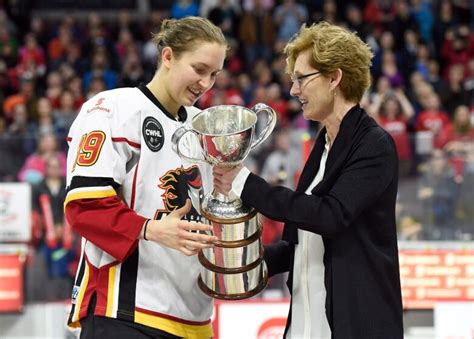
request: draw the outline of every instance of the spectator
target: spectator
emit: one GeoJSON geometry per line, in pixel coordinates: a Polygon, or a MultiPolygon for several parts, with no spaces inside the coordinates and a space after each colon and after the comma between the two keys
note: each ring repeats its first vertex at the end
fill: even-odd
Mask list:
{"type": "Polygon", "coordinates": [[[136,87],[141,83],[145,81],[145,76],[144,71],[141,64],[139,55],[135,52],[131,50],[126,56],[124,60],[122,71],[119,77],[118,84],[119,82],[119,87],[136,87]]]}
{"type": "Polygon", "coordinates": [[[239,53],[239,48],[238,43],[236,40],[232,39],[228,39],[229,43],[229,47],[227,53],[226,61],[225,63],[225,67],[231,74],[235,76],[238,74],[243,73],[244,67],[244,60],[239,53]]]}
{"type": "Polygon", "coordinates": [[[143,40],[141,28],[137,21],[132,18],[129,10],[125,9],[121,9],[118,13],[116,19],[112,23],[111,36],[113,41],[118,41],[120,35],[122,31],[126,31],[130,32],[132,40],[143,40]]]}
{"type": "Polygon", "coordinates": [[[389,53],[393,54],[394,61],[398,66],[399,58],[394,48],[395,47],[395,43],[393,35],[390,31],[384,31],[381,35],[380,40],[380,44],[379,49],[375,51],[373,63],[372,67],[372,71],[375,78],[378,79],[378,77],[382,75],[382,70],[383,62],[385,54],[389,53]]]}
{"type": "Polygon", "coordinates": [[[37,125],[35,123],[35,137],[45,134],[54,134],[58,133],[57,127],[54,120],[52,107],[50,101],[46,97],[42,97],[38,99],[37,107],[38,117],[37,125]]]}
{"type": "Polygon", "coordinates": [[[408,122],[414,115],[415,111],[401,88],[396,90],[385,93],[383,98],[370,108],[376,110],[373,113],[378,119],[379,124],[391,135],[395,142],[399,159],[399,174],[403,176],[409,174],[412,169],[412,154],[408,128],[408,122]]]}
{"type": "Polygon", "coordinates": [[[101,92],[107,90],[106,85],[104,80],[103,77],[94,75],[91,80],[89,86],[85,87],[85,99],[88,100],[97,94],[101,92]]]}
{"type": "Polygon", "coordinates": [[[454,12],[453,4],[451,0],[442,0],[438,2],[435,18],[436,22],[433,28],[434,49],[437,53],[438,57],[441,50],[448,30],[452,30],[459,25],[459,21],[457,17],[454,12]]]}
{"type": "Polygon", "coordinates": [[[449,137],[449,141],[444,148],[450,156],[457,175],[461,177],[463,176],[465,167],[469,161],[469,155],[474,149],[474,123],[471,119],[468,107],[464,105],[461,105],[456,108],[454,113],[452,133],[449,137]]]}
{"type": "Polygon", "coordinates": [[[387,0],[369,0],[364,10],[364,20],[373,26],[375,30],[380,31],[385,31],[390,25],[394,19],[396,11],[396,7],[394,2],[387,0]]]}
{"type": "Polygon", "coordinates": [[[392,88],[402,88],[404,85],[404,79],[402,74],[399,69],[397,62],[395,53],[391,51],[385,51],[382,57],[381,71],[381,75],[388,79],[392,88]]]}
{"type": "Polygon", "coordinates": [[[395,7],[395,11],[394,20],[388,24],[388,30],[392,32],[395,39],[395,48],[400,51],[405,45],[404,41],[407,31],[411,31],[417,33],[419,30],[418,25],[414,17],[408,0],[400,0],[395,2],[394,3],[395,7]]]}
{"type": "Polygon", "coordinates": [[[64,141],[70,128],[77,115],[78,111],[75,107],[75,99],[71,92],[67,90],[62,92],[60,99],[60,106],[58,109],[54,110],[53,114],[55,121],[56,128],[58,131],[58,137],[64,141]]]}
{"type": "Polygon", "coordinates": [[[432,154],[428,164],[424,168],[422,172],[421,182],[417,197],[423,201],[424,214],[423,223],[426,233],[425,238],[432,240],[453,240],[455,232],[454,215],[457,200],[459,192],[459,186],[455,179],[455,173],[449,162],[447,157],[444,151],[440,149],[435,149],[432,154]]]}
{"type": "Polygon", "coordinates": [[[17,73],[20,78],[26,78],[34,80],[38,80],[38,78],[42,78],[45,74],[46,70],[46,61],[44,52],[41,46],[39,46],[36,38],[31,32],[25,36],[25,46],[20,47],[19,54],[19,59],[18,63],[16,67],[17,73]]]}
{"type": "Polygon", "coordinates": [[[171,8],[171,17],[177,19],[183,18],[189,16],[194,16],[198,15],[199,11],[199,5],[193,0],[175,0],[171,8]]]}
{"type": "Polygon", "coordinates": [[[17,40],[8,30],[5,26],[0,25],[0,56],[5,62],[8,68],[11,68],[15,66],[17,62],[18,44],[17,40]]]}
{"type": "Polygon", "coordinates": [[[288,115],[288,101],[282,96],[282,92],[281,87],[278,83],[274,82],[266,86],[266,98],[265,102],[275,110],[277,114],[279,122],[281,126],[288,126],[289,122],[288,115]]]}
{"type": "Polygon", "coordinates": [[[68,83],[66,89],[73,95],[74,99],[74,108],[75,108],[77,112],[85,101],[85,99],[82,87],[82,78],[76,75],[71,78],[68,83]]]}
{"type": "Polygon", "coordinates": [[[273,146],[272,150],[265,159],[261,172],[261,176],[269,183],[273,185],[278,185],[294,189],[296,176],[301,168],[301,161],[299,153],[300,149],[293,149],[291,142],[291,137],[289,129],[285,128],[281,128],[273,133],[273,146]]]}
{"type": "Polygon", "coordinates": [[[416,131],[428,131],[432,132],[433,138],[433,147],[438,148],[442,148],[449,139],[449,135],[452,127],[451,122],[446,112],[441,110],[439,97],[435,92],[431,92],[423,99],[422,103],[424,110],[416,117],[415,126],[416,131]]]}
{"type": "Polygon", "coordinates": [[[356,5],[352,4],[348,4],[345,11],[345,18],[347,22],[348,28],[355,32],[359,34],[364,41],[369,34],[370,29],[367,22],[363,18],[363,14],[360,8],[356,5]]]}
{"type": "Polygon", "coordinates": [[[324,21],[335,24],[338,23],[338,14],[337,5],[336,1],[332,0],[326,0],[323,5],[322,18],[324,21]]]}
{"type": "Polygon", "coordinates": [[[242,16],[239,27],[239,39],[243,45],[245,56],[245,63],[248,70],[250,70],[253,66],[255,61],[259,59],[270,59],[272,55],[272,50],[275,39],[275,27],[271,13],[263,8],[262,1],[264,0],[256,0],[254,8],[250,11],[245,11],[242,16]]]}
{"type": "Polygon", "coordinates": [[[294,0],[283,0],[282,4],[275,7],[274,16],[274,21],[276,25],[277,29],[277,39],[283,41],[287,41],[291,39],[293,35],[297,33],[300,27],[308,18],[308,12],[306,6],[298,3],[294,0]]]}
{"type": "Polygon", "coordinates": [[[66,176],[66,157],[64,153],[58,150],[57,141],[55,135],[51,134],[45,134],[40,136],[39,135],[38,147],[36,152],[27,157],[18,175],[18,180],[32,184],[37,184],[46,177],[47,161],[51,158],[57,158],[61,166],[61,175],[66,176]]]}
{"type": "MultiPolygon", "coordinates": [[[[65,229],[64,220],[63,204],[66,197],[66,185],[59,159],[51,156],[46,162],[46,171],[44,179],[37,185],[33,187],[33,207],[35,211],[40,217],[43,233],[43,238],[36,253],[37,257],[43,256],[45,258],[37,258],[37,265],[44,263],[48,275],[42,283],[43,287],[41,294],[41,300],[52,301],[65,300],[69,298],[72,287],[73,279],[70,272],[70,265],[75,258],[75,254],[72,245],[71,240],[66,237],[68,230],[65,229]],[[45,290],[44,286],[49,286],[45,290]]],[[[35,295],[33,299],[38,299],[35,295]]]]}
{"type": "Polygon", "coordinates": [[[210,10],[207,18],[222,30],[227,39],[235,39],[237,35],[237,29],[239,25],[239,21],[241,13],[240,5],[234,0],[218,0],[215,6],[210,10]]]}
{"type": "Polygon", "coordinates": [[[419,72],[427,82],[429,78],[429,73],[428,64],[430,57],[430,53],[429,49],[427,45],[423,43],[419,43],[417,50],[416,57],[415,71],[419,72]]]}
{"type": "Polygon", "coordinates": [[[115,44],[115,53],[118,57],[121,64],[123,64],[124,61],[127,55],[131,52],[136,52],[137,50],[136,44],[133,37],[132,33],[127,29],[122,29],[119,33],[117,41],[115,44]]]}
{"type": "Polygon", "coordinates": [[[112,70],[109,64],[109,60],[107,55],[104,49],[98,49],[93,55],[90,70],[85,73],[83,79],[83,85],[85,88],[89,88],[93,78],[101,78],[103,81],[107,89],[111,89],[117,87],[117,76],[116,72],[112,70]]]}
{"type": "Polygon", "coordinates": [[[108,34],[107,28],[102,19],[97,13],[92,12],[88,15],[87,22],[87,36],[83,44],[82,49],[84,56],[93,65],[95,56],[100,53],[104,59],[111,63],[109,66],[114,69],[116,68],[118,60],[115,56],[113,45],[108,34]]]}
{"type": "Polygon", "coordinates": [[[35,91],[35,84],[33,80],[29,78],[22,78],[20,82],[20,87],[18,92],[11,95],[5,98],[3,105],[3,110],[7,120],[11,120],[12,118],[14,108],[19,104],[22,104],[26,106],[29,121],[30,120],[36,120],[36,107],[37,101],[35,91]]]}
{"type": "Polygon", "coordinates": [[[48,47],[48,59],[53,63],[62,57],[66,55],[68,49],[74,42],[74,41],[70,27],[65,25],[61,25],[58,30],[58,35],[49,42],[48,47]]]}
{"type": "MultiPolygon", "coordinates": [[[[442,93],[442,90],[444,83],[441,77],[440,72],[440,68],[439,63],[436,59],[432,58],[427,61],[428,71],[427,80],[428,82],[433,88],[437,93],[442,93]]],[[[444,103],[443,106],[445,107],[444,103]]]]}
{"type": "Polygon", "coordinates": [[[60,106],[60,97],[64,88],[63,79],[61,75],[58,71],[52,71],[47,75],[46,84],[46,89],[44,95],[50,100],[51,104],[54,109],[58,109],[60,106]]]}
{"type": "MultiPolygon", "coordinates": [[[[14,108],[13,113],[13,117],[8,127],[6,135],[15,146],[12,145],[14,152],[19,152],[13,154],[13,157],[19,159],[24,159],[25,156],[34,152],[36,147],[34,124],[31,123],[26,105],[22,104],[17,104],[14,108]]],[[[16,175],[17,172],[13,173],[16,175]]]]}
{"type": "Polygon", "coordinates": [[[455,109],[461,105],[469,105],[469,99],[467,91],[465,90],[464,83],[465,66],[462,64],[453,64],[450,68],[448,74],[448,78],[439,91],[441,100],[443,105],[446,109],[447,114],[452,118],[454,115],[455,109]]]}
{"type": "Polygon", "coordinates": [[[40,16],[33,16],[31,19],[29,30],[35,37],[39,45],[43,48],[48,45],[50,37],[49,36],[46,19],[44,19],[40,16]]]}
{"type": "Polygon", "coordinates": [[[82,74],[86,71],[87,67],[87,62],[82,56],[82,52],[79,44],[74,43],[69,45],[61,57],[60,57],[51,63],[51,69],[56,70],[60,69],[62,65],[68,65],[72,69],[74,74],[82,74]]]}
{"type": "Polygon", "coordinates": [[[419,45],[419,36],[415,31],[411,30],[406,30],[403,37],[404,41],[403,46],[400,50],[400,65],[402,65],[401,69],[404,79],[409,80],[416,68],[416,61],[418,53],[419,45]]]}
{"type": "Polygon", "coordinates": [[[434,23],[434,18],[432,10],[431,1],[425,0],[412,0],[412,10],[415,18],[418,24],[420,31],[420,35],[425,43],[431,43],[432,39],[432,31],[434,23]]]}
{"type": "MultiPolygon", "coordinates": [[[[203,17],[209,18],[209,15],[212,9],[219,7],[220,3],[220,0],[202,0],[200,1],[199,14],[202,18],[203,17]]],[[[240,13],[240,1],[236,0],[226,0],[226,3],[232,8],[233,8],[236,13],[240,13]]],[[[256,0],[254,1],[258,1],[260,0],[256,0]]]]}
{"type": "Polygon", "coordinates": [[[446,79],[451,67],[456,64],[466,65],[474,56],[474,38],[467,25],[462,25],[454,29],[447,30],[441,52],[441,56],[445,64],[444,78],[446,79]]]}
{"type": "Polygon", "coordinates": [[[15,133],[8,132],[7,122],[1,115],[0,117],[0,182],[7,182],[16,181],[16,175],[21,167],[26,157],[26,153],[24,147],[24,141],[20,134],[16,135],[15,133]]]}

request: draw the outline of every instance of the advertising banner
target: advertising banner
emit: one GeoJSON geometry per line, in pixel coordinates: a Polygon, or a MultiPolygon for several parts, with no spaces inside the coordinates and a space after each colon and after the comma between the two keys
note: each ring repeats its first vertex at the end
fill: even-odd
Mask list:
{"type": "Polygon", "coordinates": [[[18,312],[22,310],[24,301],[23,288],[23,272],[24,256],[21,256],[13,254],[0,254],[0,313],[5,312],[18,312]]]}
{"type": "Polygon", "coordinates": [[[25,183],[0,183],[0,242],[28,242],[31,238],[31,188],[29,184],[25,183]]]}

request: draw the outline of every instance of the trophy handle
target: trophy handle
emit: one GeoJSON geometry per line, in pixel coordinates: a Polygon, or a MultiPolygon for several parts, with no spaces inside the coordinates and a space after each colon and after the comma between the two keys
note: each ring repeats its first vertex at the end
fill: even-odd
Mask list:
{"type": "MultiPolygon", "coordinates": [[[[275,111],[269,106],[262,103],[258,103],[250,110],[254,111],[257,115],[262,112],[266,113],[267,117],[267,122],[265,127],[251,144],[251,149],[253,149],[266,140],[273,130],[276,124],[277,116],[275,111]]],[[[258,116],[257,119],[258,121],[258,116]]]]}
{"type": "Polygon", "coordinates": [[[196,143],[198,148],[198,151],[203,158],[195,158],[188,154],[184,154],[181,150],[181,140],[183,136],[189,133],[193,133],[199,140],[199,135],[191,128],[185,125],[180,127],[176,130],[172,136],[172,149],[182,158],[187,160],[191,162],[208,163],[205,158],[203,150],[200,143],[196,143]]]}

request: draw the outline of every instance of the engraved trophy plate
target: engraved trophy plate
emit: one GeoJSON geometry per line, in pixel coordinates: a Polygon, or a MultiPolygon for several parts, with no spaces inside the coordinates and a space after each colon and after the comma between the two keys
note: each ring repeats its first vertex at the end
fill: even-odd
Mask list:
{"type": "MultiPolygon", "coordinates": [[[[248,298],[260,292],[267,284],[267,270],[263,257],[263,247],[261,239],[262,229],[254,209],[243,204],[240,199],[234,199],[215,191],[204,196],[200,209],[204,218],[203,222],[213,226],[213,233],[218,239],[214,247],[205,249],[197,255],[202,266],[198,284],[202,291],[213,298],[232,300],[248,298]]],[[[272,132],[276,123],[276,112],[268,106],[260,103],[249,109],[241,106],[227,105],[214,106],[200,112],[191,120],[191,126],[181,126],[172,137],[173,148],[181,158],[194,162],[204,162],[212,165],[235,166],[241,163],[252,150],[263,142],[272,132]],[[200,146],[199,154],[193,154],[185,141],[184,135],[194,135],[200,146]],[[255,130],[258,120],[262,115],[266,116],[266,125],[257,136],[255,130]]]]}

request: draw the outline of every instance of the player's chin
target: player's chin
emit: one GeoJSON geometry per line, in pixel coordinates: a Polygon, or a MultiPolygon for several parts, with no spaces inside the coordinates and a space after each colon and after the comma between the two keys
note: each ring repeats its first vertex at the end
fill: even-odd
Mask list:
{"type": "Polygon", "coordinates": [[[195,105],[195,104],[199,99],[202,95],[195,95],[193,92],[189,91],[188,90],[188,95],[184,98],[185,104],[185,106],[191,106],[195,105]]]}

